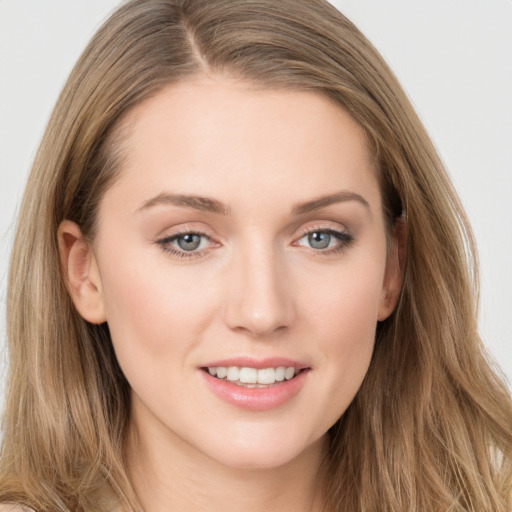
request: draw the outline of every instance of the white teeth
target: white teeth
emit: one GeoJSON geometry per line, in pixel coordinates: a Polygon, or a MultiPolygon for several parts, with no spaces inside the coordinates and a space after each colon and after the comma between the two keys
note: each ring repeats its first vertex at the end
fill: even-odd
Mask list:
{"type": "Polygon", "coordinates": [[[239,379],[239,371],[240,371],[238,367],[228,367],[227,370],[227,375],[226,377],[228,381],[238,381],[239,379]]]}
{"type": "Polygon", "coordinates": [[[286,368],[282,366],[277,368],[276,367],[275,376],[275,380],[279,382],[283,381],[285,377],[285,374],[286,368]]]}
{"type": "Polygon", "coordinates": [[[240,369],[239,374],[239,378],[240,382],[244,383],[255,384],[259,381],[258,376],[258,372],[259,371],[254,368],[252,368],[244,367],[240,369]]]}
{"type": "Polygon", "coordinates": [[[248,367],[220,367],[208,367],[208,371],[210,375],[215,376],[220,379],[225,379],[232,382],[237,382],[248,385],[245,387],[262,387],[286,380],[292,379],[298,372],[294,367],[286,367],[282,366],[274,368],[269,368],[259,369],[248,367]]]}
{"type": "Polygon", "coordinates": [[[285,371],[285,378],[286,380],[290,380],[294,376],[295,372],[295,369],[292,367],[287,367],[285,371]]]}
{"type": "Polygon", "coordinates": [[[261,369],[257,371],[257,382],[260,384],[273,384],[276,380],[276,371],[272,368],[267,368],[265,369],[261,369]]]}

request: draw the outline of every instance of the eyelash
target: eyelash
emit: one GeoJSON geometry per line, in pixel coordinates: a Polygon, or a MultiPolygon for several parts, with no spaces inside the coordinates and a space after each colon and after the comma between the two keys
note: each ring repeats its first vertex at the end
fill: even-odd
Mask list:
{"type": "Polygon", "coordinates": [[[338,243],[336,246],[324,249],[318,249],[310,248],[314,251],[315,255],[321,255],[325,256],[330,255],[339,254],[351,245],[354,240],[354,237],[346,231],[338,230],[332,228],[328,228],[320,226],[310,226],[301,233],[297,240],[298,241],[305,237],[314,233],[320,233],[327,234],[337,239],[338,243]]]}
{"type": "Polygon", "coordinates": [[[156,241],[157,244],[161,247],[163,251],[171,254],[176,257],[181,258],[188,258],[199,257],[204,253],[205,249],[197,251],[189,251],[179,250],[175,248],[171,245],[174,241],[187,235],[195,235],[205,239],[209,242],[212,242],[212,238],[206,234],[201,232],[192,230],[186,231],[180,231],[170,236],[168,236],[156,241]]]}
{"type": "MultiPolygon", "coordinates": [[[[303,238],[314,233],[322,233],[330,235],[337,239],[339,243],[334,247],[323,249],[319,249],[309,248],[319,255],[331,255],[340,253],[348,247],[354,241],[354,237],[347,232],[330,228],[320,227],[310,227],[302,232],[293,244],[295,245],[303,238]]],[[[165,237],[156,241],[156,244],[160,246],[164,252],[170,253],[172,255],[179,258],[192,258],[202,256],[206,249],[189,251],[175,249],[171,244],[177,240],[187,235],[195,235],[205,239],[208,243],[212,242],[212,238],[206,234],[198,231],[189,230],[178,232],[170,236],[165,237]]]]}

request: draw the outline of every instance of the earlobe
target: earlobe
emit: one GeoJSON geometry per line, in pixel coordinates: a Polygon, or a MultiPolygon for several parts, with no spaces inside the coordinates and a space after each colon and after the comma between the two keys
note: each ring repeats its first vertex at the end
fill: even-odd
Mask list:
{"type": "Polygon", "coordinates": [[[404,217],[399,217],[396,221],[391,234],[391,242],[388,254],[381,298],[379,305],[378,316],[378,321],[382,321],[386,319],[391,315],[397,304],[402,285],[405,262],[406,246],[406,223],[404,217]]]}
{"type": "Polygon", "coordinates": [[[105,322],[106,318],[100,274],[95,256],[90,245],[84,237],[78,225],[72,221],[64,220],[60,225],[58,231],[58,239],[61,264],[65,283],[71,298],[80,315],[88,322],[98,324],[105,322]]]}

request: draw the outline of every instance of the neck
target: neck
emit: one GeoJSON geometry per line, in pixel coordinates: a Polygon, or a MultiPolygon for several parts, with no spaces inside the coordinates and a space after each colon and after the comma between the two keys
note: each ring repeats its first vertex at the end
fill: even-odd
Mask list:
{"type": "Polygon", "coordinates": [[[145,512],[167,512],[171,510],[192,510],[200,512],[213,510],[255,512],[274,510],[301,512],[320,512],[322,508],[323,493],[321,478],[322,461],[327,449],[327,440],[325,436],[311,445],[294,459],[279,467],[261,468],[236,468],[228,467],[200,452],[179,437],[171,436],[164,443],[154,430],[138,427],[132,422],[129,432],[127,448],[128,470],[136,493],[145,512]]]}

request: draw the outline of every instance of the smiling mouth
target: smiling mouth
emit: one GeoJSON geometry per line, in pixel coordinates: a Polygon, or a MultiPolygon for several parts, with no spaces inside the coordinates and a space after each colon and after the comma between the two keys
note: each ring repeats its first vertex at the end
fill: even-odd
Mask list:
{"type": "Polygon", "coordinates": [[[226,367],[221,366],[217,367],[213,367],[201,368],[217,379],[226,381],[239,386],[249,388],[266,388],[293,379],[302,372],[308,370],[308,368],[296,368],[292,366],[288,367],[282,366],[259,369],[248,367],[240,367],[232,366],[226,367]]]}

